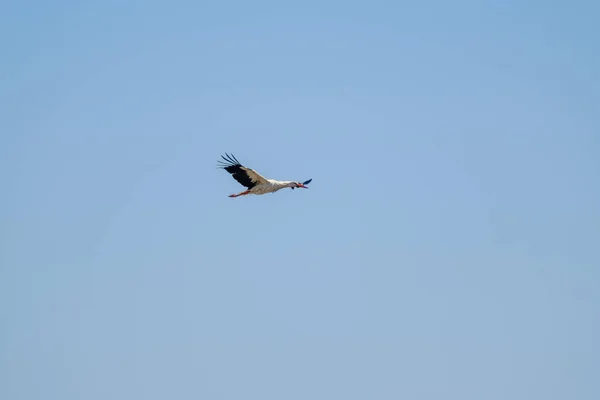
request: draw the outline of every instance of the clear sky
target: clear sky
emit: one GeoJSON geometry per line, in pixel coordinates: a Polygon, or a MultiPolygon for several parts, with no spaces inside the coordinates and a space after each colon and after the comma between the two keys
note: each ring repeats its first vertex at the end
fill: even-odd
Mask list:
{"type": "Polygon", "coordinates": [[[593,1],[373,1],[369,2],[187,1],[7,1],[0,12],[0,314],[0,398],[7,400],[255,399],[598,400],[600,396],[600,3],[593,1]],[[284,190],[272,195],[228,199],[243,188],[215,164],[224,151],[270,178],[301,181],[312,178],[309,190],[284,190]]]}

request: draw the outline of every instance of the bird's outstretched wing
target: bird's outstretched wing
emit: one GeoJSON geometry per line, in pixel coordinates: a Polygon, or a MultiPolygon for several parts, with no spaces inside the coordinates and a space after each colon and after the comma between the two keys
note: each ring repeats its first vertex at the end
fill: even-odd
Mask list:
{"type": "Polygon", "coordinates": [[[255,171],[242,165],[234,156],[226,153],[226,156],[221,156],[225,162],[219,160],[219,168],[222,168],[232,175],[235,180],[247,188],[250,189],[257,185],[267,183],[268,180],[255,171]]]}

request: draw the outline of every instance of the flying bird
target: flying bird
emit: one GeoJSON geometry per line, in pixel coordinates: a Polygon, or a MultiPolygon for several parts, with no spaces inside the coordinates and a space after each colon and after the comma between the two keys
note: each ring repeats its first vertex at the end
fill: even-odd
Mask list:
{"type": "Polygon", "coordinates": [[[252,169],[244,166],[232,155],[226,154],[226,156],[221,156],[225,162],[220,160],[218,167],[224,169],[231,174],[233,178],[248,190],[227,196],[233,198],[250,194],[259,195],[276,192],[284,188],[303,188],[308,189],[307,185],[313,180],[311,179],[301,183],[296,181],[281,181],[265,178],[252,169]]]}

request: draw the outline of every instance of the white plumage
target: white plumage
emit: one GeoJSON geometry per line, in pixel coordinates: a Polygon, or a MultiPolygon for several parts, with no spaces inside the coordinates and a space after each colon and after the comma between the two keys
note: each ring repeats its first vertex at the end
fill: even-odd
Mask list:
{"type": "Polygon", "coordinates": [[[233,176],[234,179],[247,188],[244,192],[230,195],[229,197],[236,197],[250,194],[261,195],[269,193],[273,193],[284,188],[302,188],[309,189],[306,185],[312,181],[312,178],[302,183],[295,181],[280,181],[272,179],[267,179],[252,169],[244,166],[232,155],[226,154],[226,156],[221,156],[225,162],[219,160],[219,168],[224,169],[233,176]]]}

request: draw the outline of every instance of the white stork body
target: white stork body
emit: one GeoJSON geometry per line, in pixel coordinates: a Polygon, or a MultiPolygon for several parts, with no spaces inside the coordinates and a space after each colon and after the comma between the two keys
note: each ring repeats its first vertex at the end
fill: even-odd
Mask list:
{"type": "Polygon", "coordinates": [[[236,197],[250,194],[259,195],[270,193],[274,193],[284,188],[309,188],[304,186],[312,181],[311,179],[302,183],[294,181],[281,181],[265,178],[255,171],[240,164],[234,156],[226,154],[227,158],[222,156],[226,163],[219,161],[222,165],[218,166],[224,169],[232,175],[234,179],[247,188],[244,192],[230,195],[229,197],[236,197]]]}
{"type": "Polygon", "coordinates": [[[274,193],[281,189],[288,187],[293,187],[290,185],[295,183],[294,182],[288,181],[280,181],[269,179],[267,179],[267,182],[259,184],[248,190],[252,194],[261,195],[269,193],[274,193]]]}

